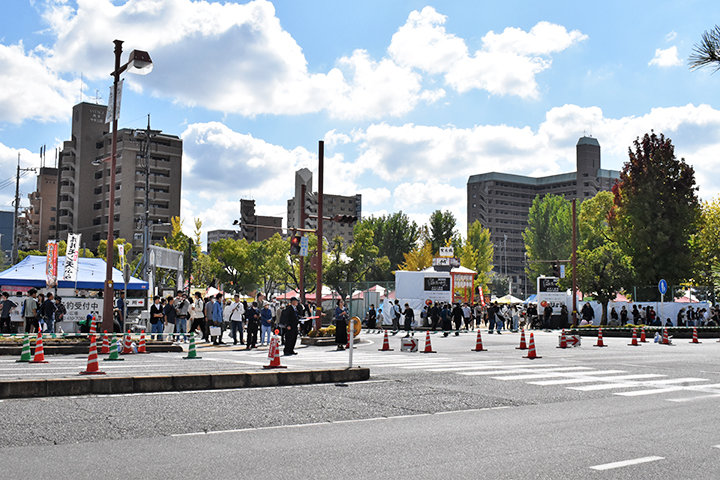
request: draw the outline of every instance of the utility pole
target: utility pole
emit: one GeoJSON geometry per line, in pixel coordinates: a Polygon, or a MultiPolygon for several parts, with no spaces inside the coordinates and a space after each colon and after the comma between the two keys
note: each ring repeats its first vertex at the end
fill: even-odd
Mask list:
{"type": "Polygon", "coordinates": [[[20,168],[20,153],[18,153],[18,158],[16,178],[16,187],[14,203],[13,235],[13,240],[11,254],[11,261],[12,265],[16,265],[18,261],[19,241],[19,222],[18,222],[20,198],[19,189],[19,184],[21,172],[30,171],[35,171],[35,168],[20,168]]]}
{"type": "Polygon", "coordinates": [[[317,258],[316,303],[316,314],[318,317],[315,321],[315,327],[318,331],[321,327],[322,321],[321,317],[322,313],[322,266],[323,244],[323,226],[324,220],[323,216],[324,190],[323,186],[324,182],[324,141],[319,141],[318,160],[318,174],[317,223],[317,258]]]}
{"type": "Polygon", "coordinates": [[[148,281],[148,275],[150,266],[149,263],[150,225],[149,214],[149,183],[150,167],[149,163],[150,157],[150,142],[151,138],[161,133],[161,130],[151,130],[150,125],[150,114],[148,114],[148,122],[147,127],[144,132],[144,143],[141,147],[141,155],[144,160],[143,170],[145,178],[145,208],[143,220],[143,253],[142,262],[143,266],[142,273],[142,277],[144,281],[148,281]]]}
{"type": "Polygon", "coordinates": [[[577,248],[577,230],[576,207],[576,199],[573,198],[572,203],[572,255],[571,259],[572,275],[572,293],[573,297],[572,310],[572,325],[577,327],[577,248]]]}
{"type": "MultiPolygon", "coordinates": [[[[305,273],[305,267],[304,256],[300,255],[299,258],[299,282],[298,282],[301,305],[305,305],[306,296],[305,293],[304,277],[305,273]]],[[[300,213],[300,228],[305,229],[305,220],[306,216],[305,211],[306,185],[303,183],[301,186],[300,213]]],[[[301,236],[304,236],[303,232],[301,232],[301,236]]]]}

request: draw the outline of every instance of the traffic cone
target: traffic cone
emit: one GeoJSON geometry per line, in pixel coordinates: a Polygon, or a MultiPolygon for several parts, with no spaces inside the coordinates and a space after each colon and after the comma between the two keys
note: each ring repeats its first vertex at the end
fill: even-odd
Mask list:
{"type": "Polygon", "coordinates": [[[124,361],[124,359],[119,357],[117,343],[116,335],[114,334],[113,333],[112,341],[110,347],[109,357],[103,360],[106,361],[124,361]]]}
{"type": "Polygon", "coordinates": [[[643,326],[641,329],[641,337],[639,341],[641,343],[648,343],[646,339],[645,329],[643,326]]]}
{"type": "Polygon", "coordinates": [[[691,342],[688,343],[699,344],[703,342],[699,342],[697,334],[697,330],[696,327],[693,327],[693,337],[691,342]]]}
{"type": "Polygon", "coordinates": [[[671,345],[671,343],[666,328],[663,328],[663,334],[661,343],[665,345],[671,345]]]}
{"type": "Polygon", "coordinates": [[[381,351],[393,351],[393,349],[390,349],[389,346],[389,340],[387,330],[385,330],[384,338],[383,343],[383,347],[380,349],[377,350],[381,351]]]}
{"type": "Polygon", "coordinates": [[[285,366],[281,365],[280,360],[279,350],[278,343],[278,336],[276,335],[271,339],[270,348],[269,346],[268,356],[271,360],[269,365],[265,365],[262,367],[266,369],[283,368],[288,368],[285,366]]]}
{"type": "Polygon", "coordinates": [[[99,370],[97,349],[96,344],[96,336],[91,334],[90,339],[90,348],[87,366],[85,371],[80,372],[81,375],[95,375],[104,374],[106,373],[99,370]]]}
{"type": "Polygon", "coordinates": [[[516,349],[525,350],[527,349],[525,333],[524,329],[521,329],[521,334],[520,343],[519,347],[516,347],[516,349]]]}
{"type": "Polygon", "coordinates": [[[437,353],[437,352],[432,350],[430,335],[429,331],[426,332],[426,337],[425,348],[423,352],[421,353],[437,353]]]}
{"type": "Polygon", "coordinates": [[[146,331],[142,330],[139,342],[138,351],[139,354],[144,354],[148,353],[146,350],[145,332],[146,331]]]}
{"type": "Polygon", "coordinates": [[[633,328],[632,343],[627,345],[631,346],[640,346],[638,342],[636,328],[633,328]]]}
{"type": "Polygon", "coordinates": [[[185,357],[181,357],[184,359],[201,359],[202,357],[197,356],[196,348],[195,343],[195,336],[193,331],[190,335],[190,339],[188,355],[185,357]]]}
{"type": "Polygon", "coordinates": [[[555,348],[560,348],[564,349],[568,348],[565,334],[565,330],[563,329],[561,334],[560,341],[560,345],[557,347],[555,348]]]}
{"type": "Polygon", "coordinates": [[[21,362],[25,363],[30,362],[31,358],[30,343],[29,335],[25,334],[21,354],[21,358],[15,362],[21,362]]]}
{"type": "Polygon", "coordinates": [[[94,315],[93,316],[91,322],[90,328],[89,335],[96,335],[96,319],[94,315]]]}
{"type": "Polygon", "coordinates": [[[131,334],[130,330],[128,330],[127,334],[125,337],[125,339],[123,347],[122,354],[133,354],[130,334],[131,334]]]}
{"type": "Polygon", "coordinates": [[[109,349],[109,344],[108,340],[107,331],[105,330],[104,332],[102,345],[100,353],[103,354],[108,354],[110,350],[109,349]]]}
{"type": "Polygon", "coordinates": [[[38,331],[38,335],[35,346],[35,354],[32,360],[27,363],[50,363],[45,360],[42,339],[42,333],[38,331]]]}
{"type": "Polygon", "coordinates": [[[470,350],[472,351],[486,351],[488,350],[483,348],[483,347],[480,328],[479,330],[478,328],[476,341],[476,345],[475,349],[470,350]]]}
{"type": "Polygon", "coordinates": [[[541,358],[543,357],[537,356],[536,351],[533,333],[530,333],[529,348],[529,350],[528,355],[523,357],[523,358],[532,359],[541,358]]]}
{"type": "Polygon", "coordinates": [[[597,347],[607,347],[603,342],[602,331],[602,327],[599,327],[598,330],[598,334],[597,341],[596,345],[593,346],[597,347]]]}

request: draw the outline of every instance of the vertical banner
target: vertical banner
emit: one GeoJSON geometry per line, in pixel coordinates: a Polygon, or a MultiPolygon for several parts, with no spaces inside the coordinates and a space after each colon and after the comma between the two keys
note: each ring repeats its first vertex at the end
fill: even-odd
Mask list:
{"type": "Polygon", "coordinates": [[[480,286],[478,288],[481,306],[483,306],[484,307],[486,305],[483,292],[483,288],[484,287],[480,286]]]}
{"type": "Polygon", "coordinates": [[[117,245],[118,249],[118,254],[120,262],[120,270],[123,271],[124,269],[125,262],[124,249],[124,244],[119,244],[117,245]]]}
{"type": "Polygon", "coordinates": [[[57,240],[49,240],[47,244],[46,269],[46,284],[47,288],[52,288],[56,286],[57,282],[58,247],[57,240]]]}
{"type": "Polygon", "coordinates": [[[77,281],[78,265],[78,259],[80,244],[81,234],[68,234],[63,279],[67,281],[77,281]]]}

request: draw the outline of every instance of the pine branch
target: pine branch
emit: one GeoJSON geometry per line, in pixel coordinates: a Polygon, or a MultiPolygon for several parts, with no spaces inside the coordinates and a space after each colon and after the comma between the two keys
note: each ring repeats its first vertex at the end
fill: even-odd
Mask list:
{"type": "Polygon", "coordinates": [[[715,26],[715,29],[704,32],[702,37],[702,41],[694,46],[693,51],[688,60],[691,70],[713,65],[716,66],[715,71],[720,70],[720,26],[715,26]]]}

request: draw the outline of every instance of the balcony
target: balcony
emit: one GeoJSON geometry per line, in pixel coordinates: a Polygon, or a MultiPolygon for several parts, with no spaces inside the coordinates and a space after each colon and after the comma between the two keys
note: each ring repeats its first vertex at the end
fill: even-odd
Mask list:
{"type": "Polygon", "coordinates": [[[74,201],[70,200],[66,201],[61,201],[59,205],[60,210],[61,209],[72,210],[74,209],[74,201]]]}
{"type": "Polygon", "coordinates": [[[61,180],[75,180],[75,173],[76,173],[74,169],[63,169],[61,172],[61,180]]]}
{"type": "Polygon", "coordinates": [[[61,195],[70,195],[74,196],[75,191],[75,187],[71,185],[66,185],[68,186],[62,186],[60,187],[60,191],[61,195]]]}
{"type": "Polygon", "coordinates": [[[172,198],[171,197],[169,192],[150,192],[149,196],[151,200],[163,200],[168,201],[172,198]]]}
{"type": "MultiPolygon", "coordinates": [[[[74,155],[64,155],[62,159],[62,165],[65,166],[75,166],[76,164],[76,156],[74,155]]],[[[69,142],[64,142],[67,143],[69,142]]]]}
{"type": "Polygon", "coordinates": [[[66,215],[68,216],[63,216],[59,217],[58,223],[61,225],[73,226],[73,216],[71,215],[66,215]]]}

